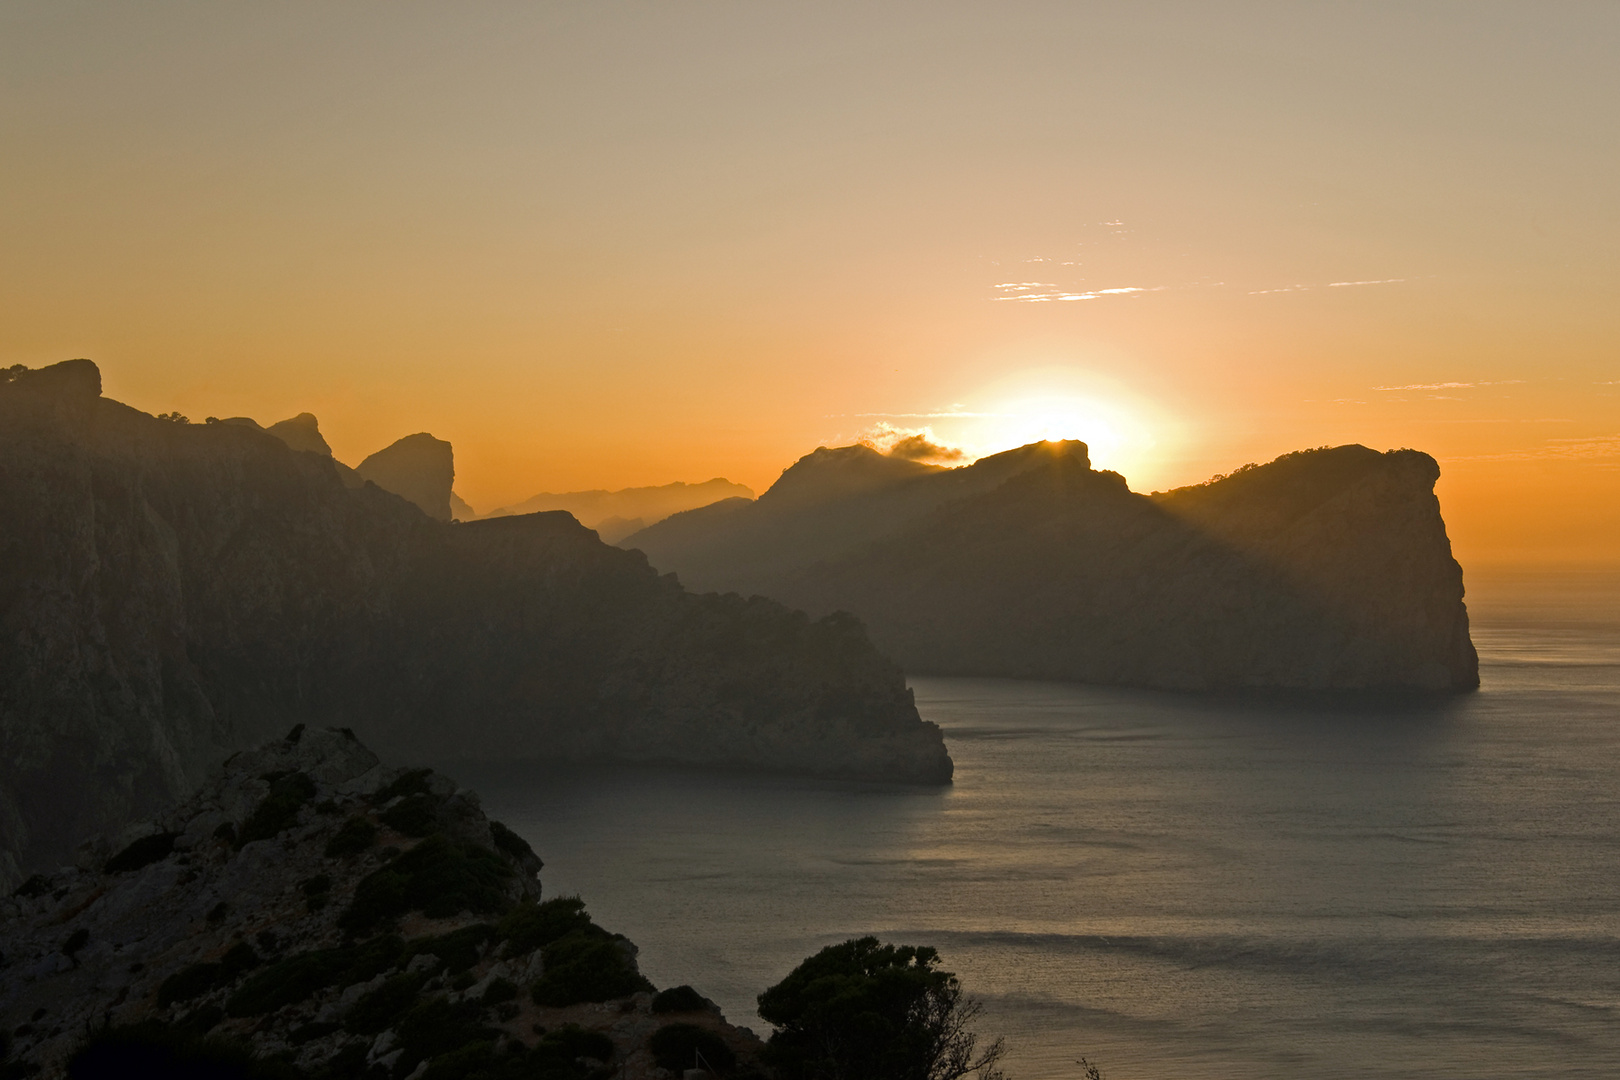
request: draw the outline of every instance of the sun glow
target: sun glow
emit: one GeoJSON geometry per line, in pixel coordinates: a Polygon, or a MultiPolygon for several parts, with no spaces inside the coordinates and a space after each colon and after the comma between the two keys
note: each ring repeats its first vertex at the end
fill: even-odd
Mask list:
{"type": "Polygon", "coordinates": [[[968,399],[984,403],[967,406],[950,434],[972,457],[980,457],[1042,440],[1078,439],[1087,443],[1094,468],[1117,470],[1133,480],[1151,472],[1175,436],[1177,425],[1150,403],[1140,400],[1130,391],[1069,370],[1047,370],[1017,376],[968,399]]]}

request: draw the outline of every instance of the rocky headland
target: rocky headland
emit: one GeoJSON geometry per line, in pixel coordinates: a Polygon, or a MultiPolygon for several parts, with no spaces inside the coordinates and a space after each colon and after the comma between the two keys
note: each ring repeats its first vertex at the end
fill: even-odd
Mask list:
{"type": "Polygon", "coordinates": [[[67,856],[84,836],[145,814],[188,791],[227,753],[300,723],[349,727],[393,760],[615,758],[941,783],[952,770],[938,727],[920,720],[901,674],[848,615],[812,619],[768,599],[691,594],[636,553],[607,546],[565,512],[468,522],[438,521],[407,500],[355,477],[315,446],[299,450],[255,425],[159,419],[102,397],[95,364],[72,361],[0,381],[0,881],[10,884],[67,856]]]}
{"type": "Polygon", "coordinates": [[[349,732],[300,726],[283,738],[235,755],[194,795],[115,837],[81,845],[71,866],[30,878],[0,905],[0,1069],[6,1076],[77,1076],[209,1075],[440,1080],[545,1076],[558,1080],[678,1076],[699,1054],[739,1076],[753,1072],[762,1044],[689,986],[658,993],[638,971],[634,944],[595,925],[578,898],[542,898],[537,859],[527,842],[482,813],[477,795],[432,770],[387,768],[349,732]]]}
{"type": "Polygon", "coordinates": [[[1440,469],[1428,454],[1347,446],[1300,452],[1203,484],[1149,496],[1132,492],[1118,473],[1093,470],[1083,442],[1037,443],[952,470],[887,456],[863,446],[819,450],[801,460],[755,503],[735,500],[673,517],[624,541],[695,588],[757,592],[814,613],[846,610],[860,617],[877,643],[911,672],[1046,678],[1191,690],[1254,687],[1342,690],[1454,691],[1478,686],[1477,658],[1469,637],[1461,568],[1452,556],[1434,487],[1440,469]]]}

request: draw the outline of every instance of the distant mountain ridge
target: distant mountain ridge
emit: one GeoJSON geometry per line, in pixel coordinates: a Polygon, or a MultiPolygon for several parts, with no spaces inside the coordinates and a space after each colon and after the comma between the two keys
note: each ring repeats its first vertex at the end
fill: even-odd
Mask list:
{"type": "Polygon", "coordinates": [[[1478,686],[1477,656],[1469,638],[1461,569],[1453,558],[1433,488],[1440,471],[1432,458],[1411,449],[1380,454],[1361,445],[1300,452],[1210,483],[1149,497],[1131,492],[1122,476],[1092,470],[1083,442],[1033,444],[953,470],[903,471],[865,447],[822,448],[785,471],[779,485],[751,504],[723,504],[677,516],[624,540],[694,588],[759,593],[814,613],[846,609],[864,620],[874,640],[910,671],[1061,679],[1182,689],[1259,688],[1457,690],[1478,686]]]}
{"type": "Polygon", "coordinates": [[[680,512],[698,508],[731,498],[754,499],[753,489],[717,477],[701,483],[677,482],[665,485],[622,489],[611,491],[600,489],[561,493],[541,493],[513,506],[500,508],[482,516],[490,518],[545,511],[567,511],[587,527],[596,530],[605,542],[614,543],[630,534],[680,512]]]}
{"type": "Polygon", "coordinates": [[[1088,462],[1086,446],[1076,440],[1033,444],[980,459],[969,466],[950,469],[884,454],[864,444],[818,449],[788,467],[774,485],[755,501],[730,500],[677,515],[622,540],[621,546],[642,549],[659,567],[677,571],[688,587],[699,590],[758,592],[766,595],[803,567],[845,555],[892,532],[905,522],[955,500],[992,490],[1010,477],[1049,460],[1076,455],[1088,462]]]}
{"type": "Polygon", "coordinates": [[[0,884],[68,852],[84,836],[181,794],[226,752],[303,721],[354,728],[382,753],[431,761],[530,758],[658,760],[926,782],[948,781],[952,767],[938,728],[920,719],[901,675],[847,616],[813,621],[772,601],[691,595],[636,554],[609,547],[563,512],[462,523],[440,521],[371,483],[350,487],[339,464],[319,453],[299,452],[254,425],[161,420],[100,396],[100,373],[90,361],[72,361],[0,380],[0,884]]]}

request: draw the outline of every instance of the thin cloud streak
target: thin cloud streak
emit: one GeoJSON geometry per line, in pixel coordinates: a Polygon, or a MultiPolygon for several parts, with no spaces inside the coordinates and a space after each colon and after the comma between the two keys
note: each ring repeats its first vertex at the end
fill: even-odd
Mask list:
{"type": "Polygon", "coordinates": [[[1502,453],[1454,457],[1449,460],[1470,461],[1518,461],[1551,460],[1582,461],[1609,467],[1620,466],[1620,433],[1611,435],[1550,439],[1542,447],[1502,453]]]}
{"type": "Polygon", "coordinates": [[[1506,385],[1521,385],[1525,380],[1507,380],[1464,382],[1456,381],[1425,384],[1415,384],[1396,386],[1376,386],[1371,389],[1378,391],[1404,391],[1427,390],[1458,389],[1506,385]]]}
{"type": "Polygon", "coordinates": [[[1316,288],[1334,288],[1399,283],[1410,280],[1403,278],[1353,281],[1344,281],[1315,285],[1297,284],[1292,286],[1262,290],[1250,291],[1247,295],[1261,295],[1302,291],[1310,291],[1316,288]]]}
{"type": "Polygon", "coordinates": [[[1140,287],[1125,287],[1102,289],[1085,292],[1031,293],[1020,293],[1016,291],[1028,287],[1021,285],[999,285],[995,288],[1012,290],[1015,294],[993,297],[997,301],[1034,302],[1066,302],[1092,300],[1107,296],[1124,295],[1155,291],[1159,291],[1163,288],[1148,289],[1140,287]]]}

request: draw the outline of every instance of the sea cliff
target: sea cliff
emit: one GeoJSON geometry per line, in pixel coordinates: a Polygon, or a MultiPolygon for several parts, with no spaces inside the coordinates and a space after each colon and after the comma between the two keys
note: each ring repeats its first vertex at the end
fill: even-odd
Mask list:
{"type": "Polygon", "coordinates": [[[757,502],[722,504],[672,518],[624,541],[647,552],[654,564],[704,588],[753,590],[813,613],[846,610],[862,619],[877,644],[912,672],[1045,678],[1190,690],[1260,687],[1330,690],[1455,691],[1478,686],[1477,657],[1469,637],[1461,568],[1453,557],[1434,488],[1440,469],[1426,453],[1347,446],[1300,452],[1204,484],[1149,496],[1131,491],[1122,475],[1093,469],[1083,442],[1028,446],[957,469],[927,469],[906,461],[891,467],[867,447],[824,449],[803,459],[757,502]]]}
{"type": "Polygon", "coordinates": [[[226,753],[301,722],[349,726],[389,758],[442,762],[465,758],[584,757],[655,760],[929,782],[948,781],[952,767],[938,728],[919,719],[901,675],[848,616],[813,620],[771,601],[690,594],[635,553],[609,547],[563,512],[468,523],[442,522],[370,483],[352,488],[328,455],[299,451],[254,426],[159,419],[102,397],[95,364],[72,360],[0,383],[0,878],[14,883],[24,870],[53,863],[85,836],[183,794],[226,753]]]}

